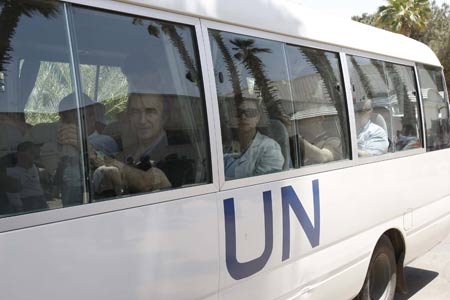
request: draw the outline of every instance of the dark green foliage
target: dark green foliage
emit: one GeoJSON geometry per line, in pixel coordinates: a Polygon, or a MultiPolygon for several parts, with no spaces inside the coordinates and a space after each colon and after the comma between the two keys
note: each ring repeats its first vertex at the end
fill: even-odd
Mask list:
{"type": "MultiPolygon", "coordinates": [[[[426,26],[415,27],[410,25],[406,26],[411,29],[408,32],[410,37],[426,44],[435,52],[444,68],[444,71],[447,85],[447,89],[450,89],[450,7],[448,4],[444,3],[439,7],[434,0],[430,3],[430,11],[425,9],[423,13],[426,19],[426,26]]],[[[370,14],[366,13],[360,16],[354,16],[352,19],[359,22],[396,32],[401,32],[398,28],[395,30],[394,26],[389,26],[385,23],[379,22],[378,13],[370,14]]],[[[383,6],[379,8],[379,12],[383,8],[387,8],[383,6]]],[[[426,3],[421,3],[425,6],[426,6],[426,3]]]]}
{"type": "Polygon", "coordinates": [[[430,5],[429,0],[386,0],[389,5],[379,6],[375,22],[384,28],[404,35],[410,37],[413,31],[424,29],[431,14],[430,5]]]}

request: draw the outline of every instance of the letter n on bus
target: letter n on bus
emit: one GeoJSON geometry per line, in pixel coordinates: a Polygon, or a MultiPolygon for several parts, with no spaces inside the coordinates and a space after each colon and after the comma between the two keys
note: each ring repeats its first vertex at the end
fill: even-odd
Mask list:
{"type": "Polygon", "coordinates": [[[282,187],[281,191],[282,195],[282,204],[283,226],[283,237],[282,260],[284,261],[290,257],[290,208],[294,212],[310,243],[313,248],[319,245],[320,233],[320,206],[319,183],[317,179],[312,181],[314,210],[314,226],[307,214],[305,209],[292,186],[282,187]]]}

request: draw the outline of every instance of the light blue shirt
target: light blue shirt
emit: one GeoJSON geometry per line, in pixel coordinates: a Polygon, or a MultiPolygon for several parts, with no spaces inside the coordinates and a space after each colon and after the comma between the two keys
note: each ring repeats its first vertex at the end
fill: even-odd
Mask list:
{"type": "Polygon", "coordinates": [[[224,154],[225,175],[227,179],[234,179],[254,176],[281,171],[284,163],[284,159],[279,144],[274,140],[257,132],[252,142],[246,151],[240,156],[233,154],[224,154]]]}
{"type": "Polygon", "coordinates": [[[383,128],[373,123],[369,120],[366,124],[358,133],[357,142],[358,140],[358,149],[367,152],[373,156],[380,155],[387,153],[389,145],[388,137],[387,134],[383,128]]]}

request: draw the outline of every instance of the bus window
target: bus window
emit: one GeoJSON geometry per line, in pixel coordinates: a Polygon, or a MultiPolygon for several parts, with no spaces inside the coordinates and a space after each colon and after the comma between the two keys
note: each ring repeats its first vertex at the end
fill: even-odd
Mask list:
{"type": "Polygon", "coordinates": [[[296,133],[292,140],[298,146],[294,148],[301,153],[293,157],[299,157],[301,166],[329,162],[349,158],[349,138],[343,81],[339,64],[339,56],[335,53],[292,45],[287,45],[287,52],[293,98],[293,110],[291,119],[295,121],[295,129],[296,133]]]}
{"type": "Polygon", "coordinates": [[[216,83],[219,105],[226,179],[234,179],[259,175],[276,172],[290,168],[291,164],[288,135],[291,125],[290,117],[285,106],[291,104],[287,70],[283,43],[226,32],[210,30],[210,35],[216,83]]]}
{"type": "Polygon", "coordinates": [[[380,155],[388,152],[389,144],[389,132],[385,116],[390,116],[390,112],[385,108],[390,106],[388,94],[388,86],[384,72],[383,62],[355,56],[348,56],[348,63],[350,74],[353,96],[353,100],[358,142],[358,156],[363,157],[380,155]]]}
{"type": "Polygon", "coordinates": [[[418,108],[416,86],[414,82],[414,72],[412,67],[371,59],[354,56],[348,56],[348,62],[352,87],[354,108],[358,139],[358,156],[363,157],[380,155],[390,152],[400,151],[422,147],[420,119],[420,113],[418,108]]]}
{"type": "Polygon", "coordinates": [[[199,60],[193,27],[169,22],[77,7],[72,8],[73,17],[82,89],[96,108],[92,111],[84,110],[85,128],[89,150],[89,172],[91,176],[91,194],[94,202],[125,195],[175,188],[184,186],[211,182],[211,172],[206,114],[199,60]]]}
{"type": "Polygon", "coordinates": [[[392,151],[402,151],[422,147],[420,112],[418,106],[418,95],[415,80],[414,71],[413,67],[396,64],[388,62],[384,62],[385,73],[389,84],[389,92],[390,106],[388,110],[390,114],[386,116],[389,126],[389,135],[391,139],[391,143],[392,151]]]}
{"type": "MultiPolygon", "coordinates": [[[[2,17],[0,26],[3,36],[9,38],[2,41],[0,52],[0,69],[3,79],[4,87],[0,93],[0,178],[0,215],[5,216],[83,203],[85,187],[82,178],[82,164],[78,151],[80,143],[68,144],[60,138],[59,131],[67,125],[64,121],[65,114],[60,110],[62,100],[74,91],[69,62],[69,48],[65,26],[65,17],[63,7],[56,1],[21,1],[20,3],[10,2],[0,5],[2,17]]],[[[76,110],[72,110],[71,115],[72,121],[71,130],[76,133],[79,129],[76,110]]],[[[67,107],[76,108],[75,103],[66,103],[67,107]]]]}
{"type": "Polygon", "coordinates": [[[427,150],[430,151],[447,148],[450,146],[450,136],[449,115],[448,100],[446,100],[444,80],[441,69],[437,67],[433,67],[419,64],[417,67],[423,102],[424,115],[426,127],[427,150]]]}

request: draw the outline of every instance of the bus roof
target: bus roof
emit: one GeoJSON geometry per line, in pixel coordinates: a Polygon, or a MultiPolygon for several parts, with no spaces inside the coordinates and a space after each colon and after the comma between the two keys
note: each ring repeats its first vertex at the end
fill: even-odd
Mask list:
{"type": "Polygon", "coordinates": [[[402,35],[393,33],[354,21],[339,18],[312,10],[292,0],[167,0],[163,1],[157,0],[118,0],[125,2],[132,2],[136,4],[197,17],[260,30],[271,32],[357,50],[438,66],[442,66],[436,55],[429,47],[422,43],[402,35]]]}

